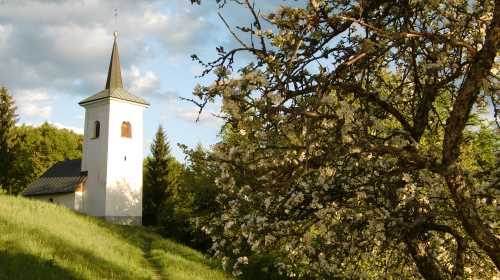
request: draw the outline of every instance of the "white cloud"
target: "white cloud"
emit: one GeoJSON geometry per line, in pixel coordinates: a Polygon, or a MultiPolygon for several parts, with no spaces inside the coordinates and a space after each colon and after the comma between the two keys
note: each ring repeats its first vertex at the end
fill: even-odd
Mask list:
{"type": "Polygon", "coordinates": [[[124,77],[125,83],[129,85],[128,89],[131,93],[142,96],[147,95],[157,94],[159,90],[160,86],[160,82],[158,77],[152,71],[148,71],[142,72],[136,65],[132,65],[129,69],[124,72],[124,77]]]}
{"type": "Polygon", "coordinates": [[[48,122],[58,128],[63,129],[67,129],[72,131],[78,134],[83,135],[84,133],[84,129],[80,127],[67,126],[63,124],[55,122],[48,122]]]}
{"type": "MultiPolygon", "coordinates": [[[[97,57],[99,59],[108,57],[107,50],[111,47],[110,36],[111,35],[103,26],[84,26],[73,24],[65,24],[67,25],[47,26],[44,30],[43,37],[53,42],[51,49],[51,54],[58,57],[58,61],[64,60],[71,64],[75,63],[89,63],[86,61],[82,61],[82,58],[87,59],[92,57],[91,62],[94,62],[97,57]]],[[[74,66],[81,65],[82,64],[78,64],[74,66]]]]}
{"type": "Polygon", "coordinates": [[[6,45],[10,35],[11,35],[12,31],[12,25],[9,24],[5,25],[1,25],[0,23],[0,49],[4,48],[6,45]]]}
{"type": "Polygon", "coordinates": [[[51,101],[52,101],[46,89],[30,89],[28,90],[22,90],[16,93],[14,97],[17,107],[19,114],[25,117],[39,117],[47,119],[51,116],[53,108],[52,109],[51,101]]]}
{"type": "Polygon", "coordinates": [[[203,111],[200,115],[199,113],[199,109],[195,107],[191,108],[178,108],[175,112],[176,117],[177,117],[186,121],[191,122],[195,122],[198,118],[198,122],[203,125],[211,125],[219,127],[223,124],[223,120],[215,115],[215,114],[211,112],[203,111]]]}
{"type": "Polygon", "coordinates": [[[52,112],[52,107],[50,106],[38,106],[34,104],[24,104],[26,105],[20,107],[20,113],[24,115],[30,117],[41,117],[47,119],[51,116],[52,112]]]}
{"type": "Polygon", "coordinates": [[[202,13],[198,13],[189,8],[182,9],[181,7],[190,7],[190,3],[183,0],[171,1],[169,6],[164,5],[163,9],[159,9],[159,5],[152,4],[144,7],[143,11],[127,16],[120,24],[119,30],[124,30],[129,36],[149,38],[154,40],[160,43],[163,50],[167,55],[167,59],[171,62],[176,61],[180,58],[188,58],[191,54],[200,50],[217,42],[215,34],[218,30],[213,23],[207,21],[204,14],[209,11],[200,9],[202,13]]]}
{"type": "Polygon", "coordinates": [[[173,91],[167,91],[161,94],[162,97],[154,107],[161,108],[159,117],[162,122],[169,121],[169,119],[180,119],[187,122],[194,123],[204,126],[209,126],[218,128],[225,122],[220,118],[216,116],[220,106],[218,103],[208,103],[201,114],[199,114],[199,107],[196,106],[188,101],[180,99],[178,94],[173,91]]]}
{"type": "MultiPolygon", "coordinates": [[[[83,135],[84,131],[83,128],[78,127],[68,126],[61,124],[62,123],[52,122],[48,121],[48,123],[58,128],[63,129],[67,129],[72,131],[78,134],[83,135]]],[[[16,126],[19,126],[24,125],[37,127],[42,125],[44,123],[33,124],[35,123],[29,122],[25,122],[23,123],[17,123],[16,126]]]]}
{"type": "MultiPolygon", "coordinates": [[[[72,1],[66,0],[52,1],[37,1],[18,0],[14,1],[3,1],[0,7],[0,60],[2,64],[0,71],[0,83],[5,84],[13,90],[42,87],[48,88],[57,93],[76,93],[83,96],[101,90],[104,85],[112,42],[113,30],[119,30],[120,54],[124,68],[132,64],[142,70],[154,58],[164,55],[169,60],[181,57],[190,62],[189,55],[211,45],[206,42],[215,40],[213,33],[217,30],[203,17],[208,11],[204,9],[187,9],[182,7],[191,7],[189,1],[180,0],[170,1],[116,1],[88,0],[72,1]],[[116,24],[113,15],[114,7],[119,9],[116,24]]],[[[151,70],[143,71],[142,76],[134,82],[130,81],[133,89],[144,93],[151,90],[159,80],[158,75],[151,70]]]]}

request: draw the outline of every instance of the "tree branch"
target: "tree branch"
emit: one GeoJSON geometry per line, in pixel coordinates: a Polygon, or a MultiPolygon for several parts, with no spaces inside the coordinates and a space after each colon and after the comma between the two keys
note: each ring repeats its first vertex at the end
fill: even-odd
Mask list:
{"type": "Polygon", "coordinates": [[[455,164],[460,153],[460,146],[464,130],[472,108],[476,101],[481,89],[482,81],[487,78],[499,48],[500,48],[500,1],[496,1],[493,18],[487,30],[484,46],[474,58],[471,63],[469,71],[454,103],[452,111],[447,121],[445,130],[443,150],[442,153],[443,163],[448,169],[444,176],[457,208],[459,216],[466,231],[474,240],[489,256],[498,269],[500,269],[500,241],[482,221],[478,213],[474,203],[466,194],[468,190],[462,172],[455,164]]]}

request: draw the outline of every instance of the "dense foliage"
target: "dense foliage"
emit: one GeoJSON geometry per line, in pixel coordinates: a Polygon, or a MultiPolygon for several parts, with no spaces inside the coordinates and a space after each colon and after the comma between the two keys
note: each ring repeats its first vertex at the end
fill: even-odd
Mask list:
{"type": "Polygon", "coordinates": [[[193,236],[190,219],[192,215],[192,197],[186,185],[186,168],[174,158],[170,152],[170,147],[165,132],[160,125],[151,146],[151,156],[145,159],[144,178],[143,205],[144,225],[157,227],[163,235],[190,244],[193,236]]]}
{"type": "Polygon", "coordinates": [[[191,245],[203,250],[208,250],[211,245],[211,241],[208,235],[203,232],[202,228],[209,220],[211,214],[220,211],[216,198],[218,190],[215,181],[217,169],[212,162],[207,159],[210,153],[204,149],[202,145],[198,144],[195,149],[188,149],[187,146],[180,146],[185,151],[187,161],[184,180],[185,188],[191,199],[191,209],[189,218],[191,245]]]}
{"type": "Polygon", "coordinates": [[[16,141],[19,147],[16,152],[13,168],[18,171],[14,182],[15,189],[14,194],[22,192],[30,183],[38,177],[56,162],[64,160],[81,158],[83,137],[67,129],[60,129],[48,123],[45,123],[37,127],[27,125],[23,125],[16,127],[15,132],[16,141]]]}
{"type": "Polygon", "coordinates": [[[213,238],[215,254],[237,273],[251,255],[272,253],[278,269],[295,278],[445,279],[458,278],[490,278],[500,270],[500,250],[498,205],[500,173],[500,160],[498,124],[480,120],[480,113],[492,107],[497,117],[499,94],[500,1],[371,1],[311,0],[302,7],[282,6],[274,12],[263,16],[251,1],[219,1],[221,5],[241,5],[249,9],[250,26],[238,26],[238,32],[223,21],[240,46],[232,49],[217,48],[219,57],[211,62],[201,62],[217,78],[210,86],[197,86],[193,94],[200,100],[191,100],[201,107],[218,98],[222,100],[228,135],[215,149],[209,159],[216,168],[219,211],[212,212],[204,229],[213,238]],[[252,61],[240,67],[246,61],[237,58],[248,58],[252,61]]]}
{"type": "Polygon", "coordinates": [[[5,87],[0,87],[0,190],[3,189],[9,193],[13,193],[12,186],[13,184],[12,177],[14,177],[14,171],[11,167],[15,159],[15,154],[16,144],[14,140],[14,134],[15,124],[17,120],[16,109],[12,97],[5,87]]]}
{"type": "Polygon", "coordinates": [[[60,129],[48,123],[45,123],[37,127],[26,125],[16,126],[16,118],[14,101],[3,87],[0,93],[2,101],[0,108],[1,119],[0,126],[0,186],[9,193],[14,194],[19,194],[34,180],[55,163],[62,160],[81,158],[83,136],[66,129],[60,129]]]}
{"type": "Polygon", "coordinates": [[[154,141],[151,146],[151,156],[146,159],[144,176],[143,199],[143,221],[145,225],[158,224],[161,210],[164,206],[165,201],[171,192],[172,187],[169,178],[169,171],[170,163],[173,159],[170,153],[170,148],[163,129],[160,125],[155,135],[154,141]]]}

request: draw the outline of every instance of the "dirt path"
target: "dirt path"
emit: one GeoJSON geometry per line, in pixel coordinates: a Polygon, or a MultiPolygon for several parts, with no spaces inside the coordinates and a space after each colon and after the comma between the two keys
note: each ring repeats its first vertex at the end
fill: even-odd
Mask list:
{"type": "Polygon", "coordinates": [[[145,242],[144,251],[144,257],[147,261],[150,267],[154,274],[152,279],[155,280],[160,280],[164,279],[161,276],[160,266],[156,261],[152,255],[151,252],[152,239],[146,237],[145,239],[144,237],[145,242]]]}

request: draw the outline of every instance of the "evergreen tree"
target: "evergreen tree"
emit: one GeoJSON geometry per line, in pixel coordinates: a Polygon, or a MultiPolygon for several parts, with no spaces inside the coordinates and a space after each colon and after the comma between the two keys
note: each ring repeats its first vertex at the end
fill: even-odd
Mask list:
{"type": "Polygon", "coordinates": [[[169,164],[171,159],[169,144],[162,126],[159,126],[154,141],[151,146],[151,156],[146,161],[145,167],[144,186],[143,213],[145,225],[157,225],[161,211],[170,192],[169,164]]]}
{"type": "Polygon", "coordinates": [[[14,129],[17,120],[16,109],[13,99],[5,87],[1,87],[0,90],[0,188],[7,190],[10,195],[12,192],[12,180],[13,170],[12,166],[15,159],[14,129]]]}

